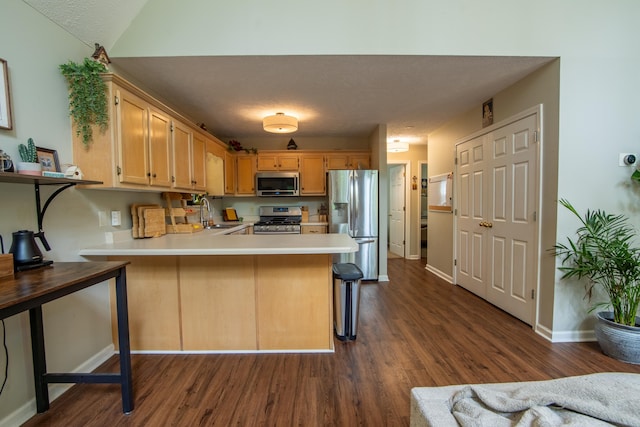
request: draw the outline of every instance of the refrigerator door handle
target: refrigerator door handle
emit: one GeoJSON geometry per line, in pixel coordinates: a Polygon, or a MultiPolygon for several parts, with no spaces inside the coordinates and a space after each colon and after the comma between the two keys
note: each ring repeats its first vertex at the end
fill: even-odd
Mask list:
{"type": "Polygon", "coordinates": [[[355,239],[358,244],[362,244],[373,243],[376,241],[371,239],[365,240],[359,239],[355,239]]]}
{"type": "Polygon", "coordinates": [[[351,235],[353,236],[357,235],[357,230],[353,228],[355,224],[356,213],[355,210],[356,199],[354,198],[355,190],[355,181],[354,176],[352,171],[349,174],[349,213],[348,211],[349,218],[348,220],[349,224],[348,228],[351,235]]]}

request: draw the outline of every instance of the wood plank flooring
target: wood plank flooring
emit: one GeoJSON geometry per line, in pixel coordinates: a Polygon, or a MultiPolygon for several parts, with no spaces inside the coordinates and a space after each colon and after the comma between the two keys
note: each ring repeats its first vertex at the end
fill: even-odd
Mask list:
{"type": "MultiPolygon", "coordinates": [[[[640,373],[640,366],[618,362],[603,355],[596,343],[572,343],[552,344],[540,337],[528,326],[459,287],[449,285],[424,269],[424,260],[389,259],[389,283],[365,283],[361,288],[360,322],[356,341],[345,343],[335,340],[335,354],[179,355],[133,355],[135,410],[129,415],[122,415],[119,385],[76,385],[54,402],[47,413],[34,416],[24,426],[333,426],[408,426],[409,420],[410,388],[418,386],[439,386],[455,384],[542,380],[598,372],[614,371],[640,373]]],[[[101,366],[100,371],[117,371],[117,356],[101,366]]]]}

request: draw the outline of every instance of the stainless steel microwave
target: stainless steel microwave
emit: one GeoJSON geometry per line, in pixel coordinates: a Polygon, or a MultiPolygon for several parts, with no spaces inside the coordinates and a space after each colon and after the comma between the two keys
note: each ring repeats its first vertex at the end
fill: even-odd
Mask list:
{"type": "Polygon", "coordinates": [[[299,196],[299,172],[258,172],[255,177],[256,183],[256,195],[262,197],[276,197],[299,196]]]}

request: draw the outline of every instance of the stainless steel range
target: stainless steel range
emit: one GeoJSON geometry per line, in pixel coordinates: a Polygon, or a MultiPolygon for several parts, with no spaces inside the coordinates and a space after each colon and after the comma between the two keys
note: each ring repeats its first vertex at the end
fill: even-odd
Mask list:
{"type": "Polygon", "coordinates": [[[254,224],[254,234],[301,234],[301,226],[302,212],[300,207],[265,206],[259,208],[260,221],[254,224]]]}

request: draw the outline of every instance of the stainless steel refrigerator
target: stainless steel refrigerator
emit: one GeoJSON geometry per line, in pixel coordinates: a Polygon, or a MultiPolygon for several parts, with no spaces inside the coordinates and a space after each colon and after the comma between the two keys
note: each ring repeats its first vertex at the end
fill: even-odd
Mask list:
{"type": "Polygon", "coordinates": [[[330,233],[343,233],[348,234],[355,239],[359,246],[359,251],[351,254],[334,254],[334,263],[355,263],[363,272],[363,280],[378,280],[378,170],[333,170],[328,172],[328,220],[330,233]]]}

